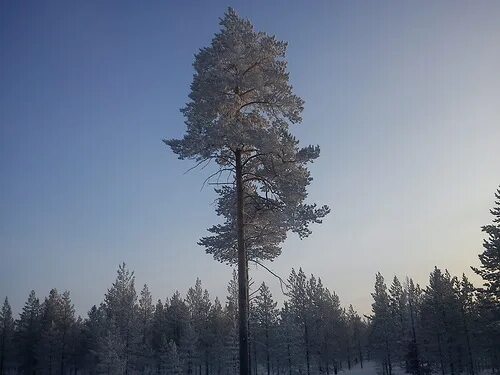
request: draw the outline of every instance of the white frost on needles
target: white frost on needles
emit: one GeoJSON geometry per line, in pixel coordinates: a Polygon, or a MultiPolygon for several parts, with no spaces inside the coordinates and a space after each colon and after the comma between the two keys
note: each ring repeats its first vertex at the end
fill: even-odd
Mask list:
{"type": "Polygon", "coordinates": [[[211,235],[201,239],[199,243],[220,262],[235,263],[237,258],[235,171],[235,154],[238,149],[241,153],[243,170],[245,243],[249,261],[272,260],[281,254],[281,245],[290,229],[302,238],[310,235],[309,223],[319,223],[330,210],[327,206],[318,207],[304,202],[307,196],[306,188],[312,180],[307,165],[319,156],[319,146],[308,146],[300,149],[298,142],[289,131],[289,124],[300,123],[304,101],[292,92],[285,57],[287,44],[265,33],[255,31],[250,22],[239,17],[230,7],[220,22],[222,30],[215,35],[210,46],[200,50],[194,61],[195,74],[191,86],[190,100],[182,110],[188,130],[182,139],[164,140],[181,159],[193,159],[200,165],[209,160],[214,160],[220,168],[206,180],[215,186],[219,197],[217,201],[217,214],[225,218],[225,223],[208,228],[211,235]]]}

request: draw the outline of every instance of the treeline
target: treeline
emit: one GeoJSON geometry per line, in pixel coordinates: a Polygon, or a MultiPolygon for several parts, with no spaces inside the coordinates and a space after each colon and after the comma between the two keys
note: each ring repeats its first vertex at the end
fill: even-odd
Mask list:
{"type": "MultiPolygon", "coordinates": [[[[164,301],[158,300],[155,305],[146,284],[137,296],[134,275],[123,263],[118,270],[116,279],[105,295],[102,304],[91,308],[86,318],[77,317],[68,292],[60,293],[53,288],[42,303],[32,290],[18,319],[14,321],[10,307],[6,298],[1,315],[1,374],[234,374],[238,372],[237,280],[235,272],[229,283],[227,301],[211,300],[208,291],[203,289],[200,279],[183,297],[178,291],[164,301]]],[[[320,279],[293,270],[288,280],[288,299],[280,309],[264,282],[252,292],[250,320],[252,374],[331,373],[365,360],[367,323],[352,308],[342,309],[338,296],[323,286],[320,279]]]]}
{"type": "Polygon", "coordinates": [[[411,279],[407,279],[403,286],[396,276],[388,288],[381,273],[376,274],[375,290],[372,294],[374,301],[372,305],[373,314],[369,318],[369,347],[380,366],[383,374],[391,375],[395,368],[402,368],[411,374],[477,374],[484,369],[499,370],[500,338],[498,334],[498,321],[493,320],[491,313],[491,305],[482,293],[478,293],[464,274],[461,278],[451,276],[448,272],[435,268],[430,275],[428,286],[423,289],[411,279]]]}
{"type": "Polygon", "coordinates": [[[369,335],[369,347],[380,366],[383,374],[392,375],[394,366],[401,367],[411,374],[465,374],[475,375],[485,368],[489,369],[494,373],[500,373],[500,187],[496,193],[495,206],[489,211],[493,216],[492,223],[481,228],[487,237],[483,242],[483,252],[479,255],[480,267],[471,269],[483,279],[483,287],[475,288],[464,275],[460,278],[452,277],[448,271],[444,272],[436,267],[429,277],[429,285],[423,289],[408,278],[403,286],[395,276],[388,290],[381,273],[377,274],[373,296],[372,315],[368,317],[369,335]]]}
{"type": "MultiPolygon", "coordinates": [[[[381,372],[391,374],[395,368],[403,368],[409,373],[475,374],[485,368],[498,368],[499,342],[488,327],[492,322],[485,313],[484,302],[464,275],[460,280],[436,268],[431,274],[429,284],[424,290],[408,278],[403,286],[395,276],[388,289],[381,274],[377,274],[373,299],[373,313],[363,318],[351,307],[343,308],[337,295],[322,284],[321,280],[312,275],[308,278],[302,270],[292,271],[286,282],[286,300],[280,309],[265,283],[251,293],[250,321],[252,374],[334,374],[373,359],[379,363],[381,372]]],[[[146,284],[137,296],[134,275],[124,264],[119,267],[116,279],[105,295],[102,304],[92,307],[85,318],[76,317],[69,292],[60,293],[53,288],[42,303],[32,291],[18,319],[14,321],[7,298],[0,314],[1,332],[0,350],[2,374],[238,374],[237,282],[235,273],[228,285],[228,295],[224,303],[211,299],[199,280],[184,296],[177,292],[170,298],[154,303],[146,284]]]]}
{"type": "MultiPolygon", "coordinates": [[[[402,284],[395,276],[388,288],[380,272],[376,275],[371,316],[360,317],[351,306],[343,308],[337,295],[324,286],[318,277],[293,270],[284,284],[285,301],[280,309],[265,283],[251,292],[249,313],[251,374],[308,374],[336,374],[341,370],[349,370],[354,365],[362,367],[364,362],[376,360],[381,374],[392,375],[396,368],[417,375],[434,374],[464,374],[475,375],[485,369],[500,373],[500,188],[496,194],[496,206],[491,211],[494,217],[492,224],[481,228],[487,235],[479,258],[481,266],[473,269],[483,280],[482,288],[475,288],[464,275],[460,279],[436,267],[430,275],[428,286],[423,288],[408,278],[402,284]]],[[[42,303],[32,290],[18,319],[14,320],[7,297],[0,312],[0,374],[60,375],[95,374],[157,374],[230,375],[238,373],[238,285],[235,272],[228,286],[228,295],[225,301],[212,300],[199,279],[183,298],[177,291],[171,298],[154,302],[146,284],[137,296],[134,274],[123,263],[118,270],[116,280],[108,290],[100,306],[93,306],[84,319],[76,316],[69,292],[60,293],[53,288],[42,303]]]]}

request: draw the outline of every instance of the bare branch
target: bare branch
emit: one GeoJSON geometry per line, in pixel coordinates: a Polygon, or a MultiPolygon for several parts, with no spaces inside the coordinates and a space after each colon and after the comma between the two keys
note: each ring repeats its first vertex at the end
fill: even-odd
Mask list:
{"type": "Polygon", "coordinates": [[[208,160],[208,161],[212,159],[213,157],[212,155],[211,157],[205,158],[200,161],[195,165],[184,172],[183,174],[187,174],[188,173],[192,170],[195,169],[202,164],[208,160]]]}
{"type": "Polygon", "coordinates": [[[208,176],[204,181],[200,190],[201,191],[207,183],[209,180],[218,175],[220,176],[224,171],[232,171],[231,169],[227,168],[222,168],[208,176]]]}
{"type": "Polygon", "coordinates": [[[261,286],[251,293],[250,292],[249,297],[251,297],[261,290],[262,284],[261,286]]]}
{"type": "Polygon", "coordinates": [[[205,184],[211,186],[213,185],[215,186],[224,185],[234,185],[233,183],[227,182],[209,182],[205,184]]]}
{"type": "Polygon", "coordinates": [[[253,259],[250,260],[250,261],[260,266],[266,270],[271,274],[277,278],[280,282],[280,286],[282,293],[286,296],[288,296],[288,292],[285,292],[285,289],[284,291],[283,286],[287,289],[289,289],[289,287],[287,283],[283,280],[283,278],[278,275],[273,271],[263,264],[257,260],[253,259]]]}
{"type": "Polygon", "coordinates": [[[254,63],[250,66],[242,73],[242,77],[253,69],[257,66],[260,65],[261,61],[260,60],[254,63]]]}
{"type": "Polygon", "coordinates": [[[255,90],[255,88],[250,88],[252,89],[249,89],[240,94],[240,98],[241,97],[255,90]]]}
{"type": "Polygon", "coordinates": [[[251,160],[258,157],[263,156],[265,156],[273,153],[258,153],[256,154],[255,154],[249,157],[244,161],[242,165],[243,165],[243,167],[251,160]]]}
{"type": "Polygon", "coordinates": [[[272,104],[268,101],[252,101],[247,103],[246,103],[241,106],[240,107],[238,111],[240,111],[244,108],[251,105],[258,104],[265,104],[267,105],[272,104]]]}

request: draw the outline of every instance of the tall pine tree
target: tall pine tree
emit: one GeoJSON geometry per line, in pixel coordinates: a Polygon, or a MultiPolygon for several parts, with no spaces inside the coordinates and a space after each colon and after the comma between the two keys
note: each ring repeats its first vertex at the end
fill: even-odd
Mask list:
{"type": "Polygon", "coordinates": [[[182,139],[173,139],[164,141],[182,159],[194,159],[199,165],[213,160],[220,168],[207,179],[217,185],[218,201],[217,214],[224,217],[225,222],[209,229],[211,235],[200,240],[200,244],[219,261],[238,264],[239,287],[239,321],[240,374],[249,375],[248,314],[248,261],[272,260],[281,253],[281,246],[289,230],[297,233],[301,238],[310,235],[310,223],[319,223],[329,211],[327,205],[319,208],[314,204],[306,204],[307,188],[312,179],[306,166],[319,156],[319,146],[299,147],[298,142],[289,130],[289,125],[301,122],[303,100],[293,94],[285,59],[287,44],[262,32],[256,32],[249,21],[241,18],[230,8],[220,22],[222,29],[214,38],[210,46],[202,49],[195,57],[195,73],[191,87],[190,100],[182,111],[186,119],[187,133],[182,139]]]}

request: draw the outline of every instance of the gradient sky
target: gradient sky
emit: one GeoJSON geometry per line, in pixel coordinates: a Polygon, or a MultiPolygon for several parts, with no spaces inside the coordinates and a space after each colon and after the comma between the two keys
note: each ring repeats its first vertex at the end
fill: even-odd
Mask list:
{"type": "MultiPolygon", "coordinates": [[[[193,71],[193,56],[219,29],[218,20],[229,4],[260,29],[289,42],[288,60],[294,91],[306,101],[303,123],[292,130],[304,144],[321,144],[323,154],[311,168],[314,180],[309,192],[312,200],[330,205],[334,211],[321,226],[315,226],[311,238],[301,241],[292,235],[285,244],[283,254],[270,267],[285,277],[294,266],[321,277],[325,285],[337,292],[345,305],[351,303],[363,313],[369,312],[375,272],[380,271],[388,278],[410,276],[424,284],[434,265],[449,269],[452,274],[471,273],[468,265],[477,264],[483,236],[479,228],[489,222],[494,192],[500,181],[500,1],[341,1],[243,1],[239,2],[177,1],[126,2],[2,1],[0,5],[0,298],[8,295],[15,311],[19,311],[32,288],[42,297],[53,287],[70,290],[78,313],[85,314],[92,304],[98,304],[115,277],[118,264],[124,261],[136,272],[138,288],[147,281],[155,298],[169,296],[177,289],[184,293],[199,276],[212,294],[223,298],[232,269],[217,263],[195,243],[217,219],[212,204],[215,196],[209,187],[200,192],[206,171],[184,173],[192,164],[178,160],[160,139],[182,136],[185,127],[179,109],[186,102],[193,71]]],[[[263,272],[251,268],[255,281],[268,281],[277,298],[281,299],[277,281],[263,272]]]]}

